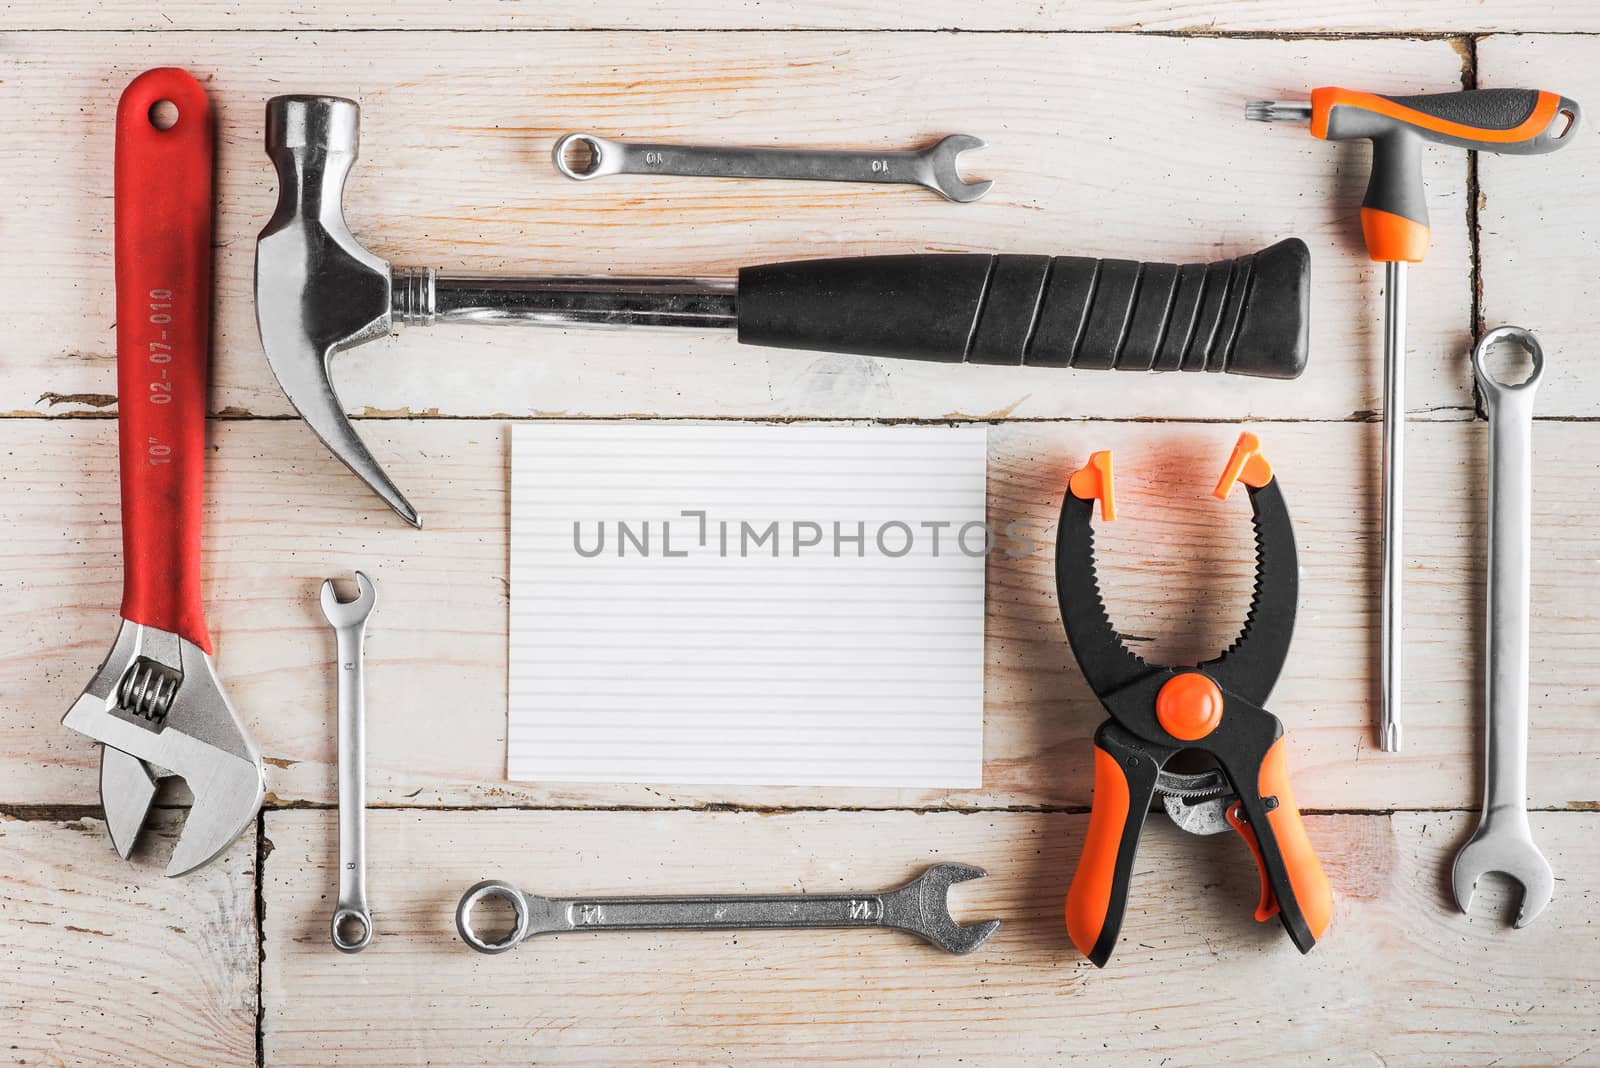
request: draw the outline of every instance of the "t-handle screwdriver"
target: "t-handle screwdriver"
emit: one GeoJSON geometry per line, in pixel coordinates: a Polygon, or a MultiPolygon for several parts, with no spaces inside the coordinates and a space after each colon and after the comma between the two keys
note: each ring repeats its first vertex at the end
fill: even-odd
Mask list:
{"type": "Polygon", "coordinates": [[[1413,96],[1390,97],[1334,87],[1314,89],[1309,102],[1249,101],[1245,116],[1254,121],[1309,123],[1313,136],[1330,141],[1368,139],[1373,145],[1372,169],[1361,211],[1362,230],[1371,259],[1386,264],[1385,382],[1383,424],[1383,462],[1380,745],[1385,752],[1401,750],[1401,589],[1404,560],[1402,539],[1405,297],[1406,265],[1423,260],[1430,238],[1421,168],[1421,147],[1424,140],[1479,151],[1524,155],[1548,153],[1569,142],[1582,117],[1578,104],[1569,98],[1540,90],[1488,89],[1413,96]]]}

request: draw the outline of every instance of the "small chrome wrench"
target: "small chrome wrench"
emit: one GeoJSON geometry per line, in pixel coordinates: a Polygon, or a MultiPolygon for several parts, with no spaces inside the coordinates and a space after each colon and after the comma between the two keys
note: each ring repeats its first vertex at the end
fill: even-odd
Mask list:
{"type": "Polygon", "coordinates": [[[1489,512],[1487,618],[1485,792],[1480,824],[1454,861],[1452,888],[1460,911],[1469,912],[1478,879],[1489,871],[1503,873],[1520,883],[1523,893],[1515,927],[1528,926],[1544,909],[1552,898],[1554,880],[1550,865],[1533,840],[1526,806],[1529,687],[1532,439],[1534,395],[1545,365],[1542,350],[1535,336],[1523,328],[1506,326],[1488,332],[1471,353],[1474,373],[1486,404],[1489,427],[1489,512]],[[1511,386],[1492,377],[1484,362],[1490,348],[1504,339],[1518,342],[1528,350],[1533,366],[1526,380],[1511,386]]]}
{"type": "Polygon", "coordinates": [[[330,927],[332,943],[340,950],[351,954],[365,949],[373,937],[373,925],[366,897],[365,821],[364,656],[365,623],[376,603],[374,584],[363,572],[355,572],[359,592],[355,601],[340,602],[331,579],[324,582],[320,597],[323,612],[336,633],[338,665],[337,698],[337,777],[339,810],[338,896],[330,927]]]}
{"type": "Polygon", "coordinates": [[[985,942],[1001,924],[997,918],[961,926],[948,911],[949,886],[986,875],[985,869],[958,863],[940,863],[929,868],[907,884],[889,891],[852,894],[823,894],[552,898],[526,893],[505,882],[493,880],[477,883],[463,895],[456,912],[456,925],[464,942],[481,953],[502,953],[535,935],[575,930],[697,930],[873,927],[898,929],[913,934],[950,953],[967,954],[985,942]],[[505,938],[491,942],[478,935],[471,920],[474,907],[491,898],[508,902],[514,913],[514,928],[505,938]]]}
{"type": "Polygon", "coordinates": [[[990,190],[993,181],[965,182],[961,177],[955,160],[963,152],[986,147],[982,139],[966,134],[951,135],[922,150],[882,152],[772,148],[691,146],[613,141],[587,133],[570,133],[554,145],[553,160],[560,173],[581,181],[614,174],[655,174],[698,177],[829,181],[920,185],[935,191],[949,200],[964,203],[978,200],[990,190]],[[587,161],[573,149],[587,149],[587,161]]]}

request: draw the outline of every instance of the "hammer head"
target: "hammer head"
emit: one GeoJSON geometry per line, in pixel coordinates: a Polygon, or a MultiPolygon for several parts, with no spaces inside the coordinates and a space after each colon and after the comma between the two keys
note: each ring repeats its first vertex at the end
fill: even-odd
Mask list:
{"type": "Polygon", "coordinates": [[[267,102],[265,143],[281,182],[277,209],[258,238],[256,266],[256,313],[263,349],[277,379],[291,403],[329,449],[412,525],[421,526],[417,512],[383,471],[353,429],[331,381],[329,366],[332,354],[389,334],[392,324],[392,274],[389,264],[359,245],[344,221],[342,200],[345,181],[359,151],[359,106],[351,100],[319,96],[278,96],[267,102]]]}

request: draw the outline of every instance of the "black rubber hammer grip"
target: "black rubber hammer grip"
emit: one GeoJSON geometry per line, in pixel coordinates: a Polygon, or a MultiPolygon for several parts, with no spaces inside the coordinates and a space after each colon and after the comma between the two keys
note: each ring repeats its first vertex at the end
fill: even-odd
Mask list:
{"type": "Polygon", "coordinates": [[[1300,239],[1286,239],[1258,253],[1228,261],[1181,265],[1094,258],[988,254],[929,254],[796,261],[741,269],[737,289],[737,326],[741,343],[948,362],[1097,369],[1212,371],[1281,379],[1296,379],[1305,368],[1308,354],[1309,251],[1300,239]]]}

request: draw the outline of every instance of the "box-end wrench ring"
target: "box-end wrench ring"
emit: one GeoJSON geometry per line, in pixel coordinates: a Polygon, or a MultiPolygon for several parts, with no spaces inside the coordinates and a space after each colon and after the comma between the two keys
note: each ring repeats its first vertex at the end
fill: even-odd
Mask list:
{"type": "Polygon", "coordinates": [[[568,178],[582,181],[615,174],[656,174],[695,177],[829,181],[919,185],[931,189],[951,201],[963,203],[979,200],[991,189],[993,181],[966,182],[960,175],[956,159],[964,152],[985,147],[985,142],[972,135],[954,134],[920,150],[860,151],[721,146],[697,146],[613,141],[587,133],[570,133],[557,141],[552,152],[555,167],[568,178]],[[587,161],[575,165],[570,156],[575,145],[587,151],[587,161]]]}
{"type": "Polygon", "coordinates": [[[366,895],[365,823],[364,646],[366,621],[376,603],[375,586],[363,572],[355,572],[359,592],[355,601],[340,602],[331,579],[324,582],[320,597],[322,610],[335,631],[337,643],[337,729],[338,845],[338,899],[329,927],[334,946],[347,954],[361,951],[371,942],[374,930],[366,895]]]}
{"type": "Polygon", "coordinates": [[[741,895],[551,898],[529,893],[503,881],[493,880],[477,883],[464,894],[455,913],[458,932],[467,946],[486,954],[503,953],[528,938],[542,934],[580,930],[729,930],[869,927],[897,929],[914,935],[947,952],[964,955],[982,945],[1001,924],[997,918],[964,925],[956,922],[947,908],[949,886],[986,875],[983,868],[957,863],[939,863],[900,887],[888,891],[838,894],[741,895]],[[486,939],[475,928],[472,914],[478,905],[495,899],[510,904],[514,919],[512,931],[497,940],[486,939]]]}
{"type": "Polygon", "coordinates": [[[1552,900],[1554,879],[1550,865],[1533,840],[1526,804],[1529,713],[1529,666],[1532,533],[1531,526],[1532,437],[1534,395],[1544,369],[1543,351],[1534,335],[1523,328],[1507,326],[1488,332],[1472,350],[1473,371],[1486,405],[1489,427],[1489,512],[1486,665],[1485,797],[1478,828],[1456,857],[1452,871],[1452,889],[1460,911],[1468,913],[1479,878],[1490,871],[1505,874],[1521,884],[1522,898],[1514,926],[1521,928],[1532,922],[1552,900]],[[1508,384],[1494,377],[1485,365],[1488,352],[1500,341],[1515,341],[1527,350],[1533,366],[1524,382],[1508,384]]]}

